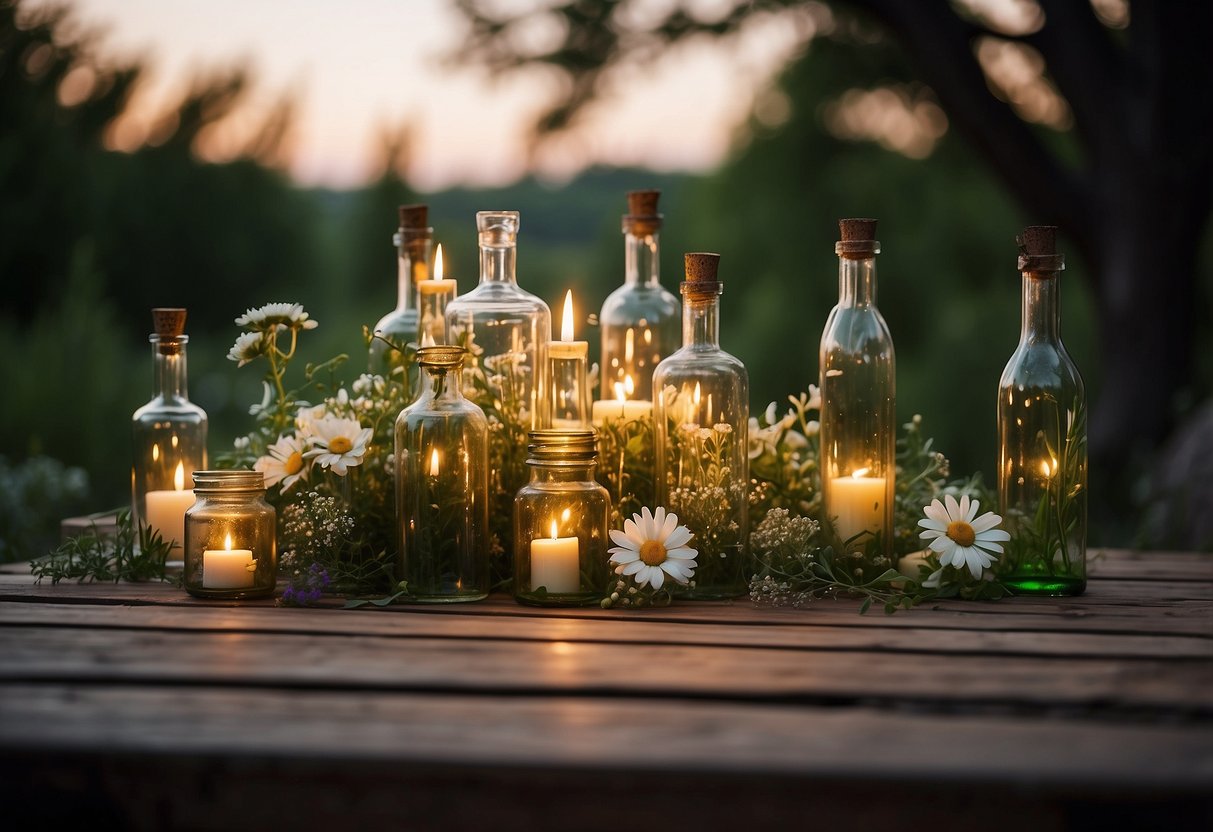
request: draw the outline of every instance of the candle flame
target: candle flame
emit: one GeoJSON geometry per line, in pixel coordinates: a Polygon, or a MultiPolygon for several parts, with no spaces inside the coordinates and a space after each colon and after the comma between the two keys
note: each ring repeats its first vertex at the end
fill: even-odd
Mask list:
{"type": "Polygon", "coordinates": [[[154,443],[152,448],[152,452],[151,454],[153,462],[158,462],[160,455],[160,451],[158,443],[154,443]]]}
{"type": "Polygon", "coordinates": [[[630,363],[633,361],[634,351],[634,329],[630,327],[626,330],[625,337],[625,349],[624,356],[625,362],[630,363]]]}
{"type": "Polygon", "coordinates": [[[652,344],[652,331],[646,328],[644,331],[644,340],[646,344],[652,344]]]}
{"type": "Polygon", "coordinates": [[[856,470],[852,472],[852,477],[857,479],[866,477],[870,471],[870,467],[865,467],[856,470]]]}
{"type": "Polygon", "coordinates": [[[625,385],[621,382],[614,382],[614,388],[617,401],[621,402],[626,401],[626,396],[625,385]]]}
{"type": "Polygon", "coordinates": [[[562,320],[561,335],[561,341],[567,342],[574,341],[572,297],[570,288],[566,294],[565,302],[562,320]]]}
{"type": "Polygon", "coordinates": [[[437,344],[428,329],[423,331],[420,346],[424,347],[433,346],[437,344]]]}
{"type": "Polygon", "coordinates": [[[696,384],[693,395],[693,403],[697,408],[700,403],[701,397],[701,389],[700,382],[696,382],[696,384]]]}
{"type": "Polygon", "coordinates": [[[178,436],[174,434],[171,438],[171,444],[173,448],[177,448],[179,441],[178,436]]]}
{"type": "Polygon", "coordinates": [[[176,491],[180,491],[184,490],[184,471],[183,462],[179,462],[175,470],[174,479],[174,486],[176,491]]]}
{"type": "Polygon", "coordinates": [[[569,508],[565,508],[562,513],[561,517],[561,521],[565,523],[569,521],[571,515],[571,511],[569,508]]]}
{"type": "Polygon", "coordinates": [[[434,280],[443,280],[444,269],[442,249],[441,244],[438,244],[435,255],[434,262],[434,267],[432,276],[434,280]]]}
{"type": "Polygon", "coordinates": [[[432,451],[429,471],[431,477],[439,477],[439,456],[438,449],[434,448],[432,451]]]}
{"type": "Polygon", "coordinates": [[[1057,464],[1055,460],[1041,460],[1041,469],[1042,473],[1045,478],[1051,478],[1055,473],[1057,464]]]}
{"type": "Polygon", "coordinates": [[[625,374],[624,387],[624,391],[629,397],[635,392],[635,386],[632,378],[629,374],[625,374]]]}
{"type": "Polygon", "coordinates": [[[232,541],[230,532],[225,535],[225,549],[231,552],[232,548],[232,541]]]}
{"type": "Polygon", "coordinates": [[[551,538],[554,540],[558,539],[558,526],[557,522],[554,518],[551,523],[551,538]]]}

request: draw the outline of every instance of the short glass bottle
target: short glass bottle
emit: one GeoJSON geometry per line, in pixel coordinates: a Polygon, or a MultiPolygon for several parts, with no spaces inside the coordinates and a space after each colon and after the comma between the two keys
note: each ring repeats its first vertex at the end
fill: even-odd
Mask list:
{"type": "Polygon", "coordinates": [[[191,596],[214,599],[246,599],[267,597],[273,594],[277,580],[276,511],[265,499],[264,475],[257,471],[236,470],[196,471],[193,477],[197,500],[185,515],[185,544],[184,587],[191,596]]]}
{"type": "Polygon", "coordinates": [[[480,282],[476,288],[450,302],[446,310],[447,340],[470,351],[466,371],[480,375],[500,402],[504,419],[534,428],[546,424],[545,371],[551,331],[551,316],[547,303],[518,286],[516,275],[516,244],[520,221],[517,211],[484,211],[477,214],[480,250],[480,282]]]}
{"type": "Polygon", "coordinates": [[[1000,514],[1011,537],[996,568],[1001,581],[1019,594],[1062,596],[1081,594],[1086,588],[1087,484],[1088,473],[1085,386],[1060,337],[1060,273],[1064,268],[1064,257],[1057,253],[1054,226],[1032,226],[1021,234],[1019,264],[1022,286],[1022,318],[1019,344],[1001,375],[998,392],[999,482],[1000,514]]]}
{"type": "Polygon", "coordinates": [[[133,413],[132,512],[139,522],[157,530],[166,541],[175,541],[174,555],[179,555],[184,545],[185,511],[194,501],[193,491],[188,488],[191,474],[207,466],[207,414],[188,399],[186,349],[189,338],[183,334],[187,310],[179,308],[157,308],[152,310],[155,332],[151,336],[154,373],[152,399],[133,413]]]}
{"type": "Polygon", "coordinates": [[[664,217],[656,211],[660,190],[628,192],[629,213],[623,216],[622,226],[625,242],[625,260],[624,285],[613,291],[603,304],[599,317],[601,332],[601,399],[606,401],[627,400],[652,401],[653,397],[652,375],[658,363],[680,346],[680,308],[678,299],[660,285],[659,238],[664,217]]]}
{"type": "Polygon", "coordinates": [[[399,536],[399,575],[407,581],[410,600],[437,603],[481,600],[490,590],[488,504],[488,422],[482,410],[463,396],[461,372],[466,350],[451,346],[429,346],[418,349],[417,362],[422,374],[419,397],[399,414],[395,427],[395,471],[399,536]]]}
{"type": "Polygon", "coordinates": [[[397,307],[376,322],[369,348],[368,363],[369,372],[389,379],[394,376],[412,390],[416,388],[417,375],[408,345],[419,343],[418,283],[429,276],[433,229],[427,225],[429,208],[425,204],[399,206],[400,226],[392,238],[398,253],[397,294],[397,307]]]}
{"type": "Polygon", "coordinates": [[[832,520],[838,539],[854,550],[876,545],[880,554],[890,558],[893,550],[893,509],[896,465],[895,354],[890,332],[876,304],[876,256],[881,250],[875,237],[876,219],[841,219],[841,240],[835,245],[839,260],[839,301],[829,314],[820,342],[819,355],[821,406],[821,469],[824,515],[832,520]]]}
{"type": "Polygon", "coordinates": [[[659,502],[695,535],[690,545],[698,550],[698,568],[692,586],[676,588],[677,596],[705,600],[734,598],[746,593],[750,575],[748,505],[748,374],[742,362],[719,347],[719,299],[723,286],[717,279],[718,254],[690,253],[685,255],[687,281],[682,283],[683,346],[660,362],[654,374],[656,476],[659,502]]]}
{"type": "Polygon", "coordinates": [[[610,496],[594,479],[597,460],[596,431],[592,429],[575,430],[543,430],[531,432],[527,464],[531,470],[531,482],[519,489],[514,501],[514,597],[519,603],[540,606],[580,606],[598,603],[605,593],[608,571],[610,496]]]}

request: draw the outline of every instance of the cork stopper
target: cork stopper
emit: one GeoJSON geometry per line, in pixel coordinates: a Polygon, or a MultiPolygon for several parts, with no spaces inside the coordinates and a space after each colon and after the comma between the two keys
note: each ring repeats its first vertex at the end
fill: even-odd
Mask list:
{"type": "Polygon", "coordinates": [[[1064,257],[1057,252],[1056,239],[1057,226],[1028,226],[1017,236],[1016,241],[1019,249],[1018,266],[1020,271],[1038,272],[1052,274],[1064,269],[1064,257]]]}
{"type": "Polygon", "coordinates": [[[681,284],[682,295],[690,301],[710,300],[720,295],[722,291],[722,283],[717,280],[720,255],[715,253],[696,252],[684,254],[684,259],[686,280],[681,284]]]}
{"type": "Polygon", "coordinates": [[[876,238],[877,220],[868,218],[849,218],[839,220],[840,235],[841,239],[836,243],[835,252],[840,256],[852,259],[864,259],[880,252],[880,246],[876,238]]]}
{"type": "Polygon", "coordinates": [[[415,260],[424,260],[426,256],[426,246],[432,237],[432,229],[428,225],[428,204],[410,204],[398,206],[399,229],[393,239],[394,244],[399,248],[402,243],[408,245],[410,256],[415,260]]]}
{"type": "Polygon", "coordinates": [[[186,308],[171,308],[160,307],[152,309],[153,324],[154,332],[153,340],[157,345],[160,353],[166,355],[178,354],[181,350],[180,340],[184,333],[187,312],[186,308]]]}
{"type": "Polygon", "coordinates": [[[658,231],[663,223],[663,217],[658,211],[658,203],[661,191],[659,189],[629,191],[627,194],[628,212],[623,218],[623,232],[642,236],[652,234],[658,231]]]}
{"type": "Polygon", "coordinates": [[[409,204],[398,206],[399,222],[400,228],[405,229],[415,229],[426,228],[428,225],[428,204],[409,204]]]}

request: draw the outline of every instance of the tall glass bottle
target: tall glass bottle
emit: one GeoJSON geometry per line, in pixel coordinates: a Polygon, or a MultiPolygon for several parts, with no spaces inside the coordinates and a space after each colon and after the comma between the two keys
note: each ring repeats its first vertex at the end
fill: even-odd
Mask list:
{"type": "Polygon", "coordinates": [[[659,236],[664,217],[657,211],[660,190],[643,190],[628,192],[629,213],[623,216],[622,227],[625,240],[625,283],[608,296],[602,307],[599,318],[601,329],[601,400],[613,401],[625,397],[630,400],[649,401],[653,399],[652,373],[659,362],[679,347],[679,301],[659,283],[659,236]]]}
{"type": "Polygon", "coordinates": [[[1056,252],[1055,226],[1031,226],[1021,235],[1018,265],[1022,275],[1022,320],[1019,344],[1003,372],[998,390],[999,482],[1000,512],[1011,538],[997,568],[1002,581],[1018,593],[1058,596],[1081,594],[1086,587],[1087,469],[1086,400],[1083,380],[1061,341],[1059,278],[1065,258],[1056,252]]]}
{"type": "Polygon", "coordinates": [[[690,545],[698,550],[698,567],[692,586],[677,591],[680,597],[710,600],[736,597],[745,593],[749,576],[748,551],[748,374],[742,362],[719,347],[719,299],[723,286],[717,279],[718,254],[690,253],[685,255],[686,281],[681,284],[683,346],[661,362],[654,373],[655,407],[655,446],[658,500],[695,534],[690,545]]]}
{"type": "Polygon", "coordinates": [[[855,549],[877,545],[884,556],[892,555],[895,470],[895,353],[889,330],[876,304],[876,256],[881,250],[875,236],[877,221],[870,219],[845,219],[840,221],[841,239],[835,246],[839,259],[839,301],[829,314],[820,343],[819,361],[821,401],[821,472],[825,515],[832,519],[839,539],[855,549]]]}
{"type": "Polygon", "coordinates": [[[397,304],[395,309],[382,317],[375,326],[373,332],[377,337],[372,340],[369,348],[368,365],[370,372],[388,378],[396,374],[411,390],[416,389],[417,374],[405,345],[419,343],[418,282],[428,278],[433,229],[427,226],[429,208],[424,204],[399,206],[400,226],[392,239],[398,251],[397,304]]]}
{"type": "Polygon", "coordinates": [[[207,415],[201,408],[189,401],[187,388],[186,349],[188,338],[184,333],[187,310],[182,308],[154,308],[152,312],[155,332],[148,338],[152,345],[154,394],[150,401],[133,413],[132,512],[138,521],[159,531],[165,540],[175,541],[175,554],[184,546],[185,512],[193,503],[192,474],[207,467],[207,415]]]}
{"type": "Polygon", "coordinates": [[[414,600],[432,602],[474,601],[486,597],[490,588],[488,522],[488,422],[482,410],[463,396],[461,375],[465,352],[461,347],[429,346],[418,349],[417,362],[423,375],[420,395],[397,418],[395,430],[395,471],[400,542],[399,557],[400,574],[414,600]]]}

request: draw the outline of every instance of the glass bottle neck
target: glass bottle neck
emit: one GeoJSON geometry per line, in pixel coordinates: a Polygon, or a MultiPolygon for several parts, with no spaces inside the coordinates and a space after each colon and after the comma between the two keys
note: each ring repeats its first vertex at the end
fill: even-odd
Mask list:
{"type": "Polygon", "coordinates": [[[457,369],[425,367],[422,379],[421,392],[418,400],[432,400],[450,402],[457,402],[463,399],[462,369],[457,369]]]}
{"type": "Polygon", "coordinates": [[[625,284],[647,287],[656,287],[659,283],[659,236],[656,232],[644,235],[627,232],[625,236],[625,284]]]}
{"type": "Polygon", "coordinates": [[[719,298],[715,297],[709,300],[694,300],[684,297],[683,310],[683,346],[694,348],[719,348],[719,298]]]}
{"type": "Polygon", "coordinates": [[[185,344],[178,344],[175,353],[169,354],[162,352],[158,343],[153,342],[153,365],[154,369],[153,390],[154,397],[168,401],[188,401],[185,344]]]}
{"type": "Polygon", "coordinates": [[[481,245],[480,250],[481,267],[480,272],[480,283],[503,283],[516,284],[516,247],[512,245],[506,246],[487,246],[481,245]]]}
{"type": "Polygon", "coordinates": [[[1023,271],[1022,279],[1021,342],[1060,341],[1060,300],[1058,272],[1035,272],[1023,271]]]}
{"type": "Polygon", "coordinates": [[[398,247],[398,290],[397,311],[404,311],[416,308],[418,304],[418,295],[417,282],[428,278],[428,266],[431,257],[432,239],[428,237],[418,240],[409,240],[402,237],[398,247]]]}
{"type": "Polygon", "coordinates": [[[531,468],[531,483],[554,483],[593,482],[596,463],[591,463],[583,465],[551,465],[528,463],[531,468]]]}
{"type": "Polygon", "coordinates": [[[876,273],[875,256],[859,259],[844,257],[839,257],[839,307],[862,307],[874,305],[876,301],[876,273]]]}

